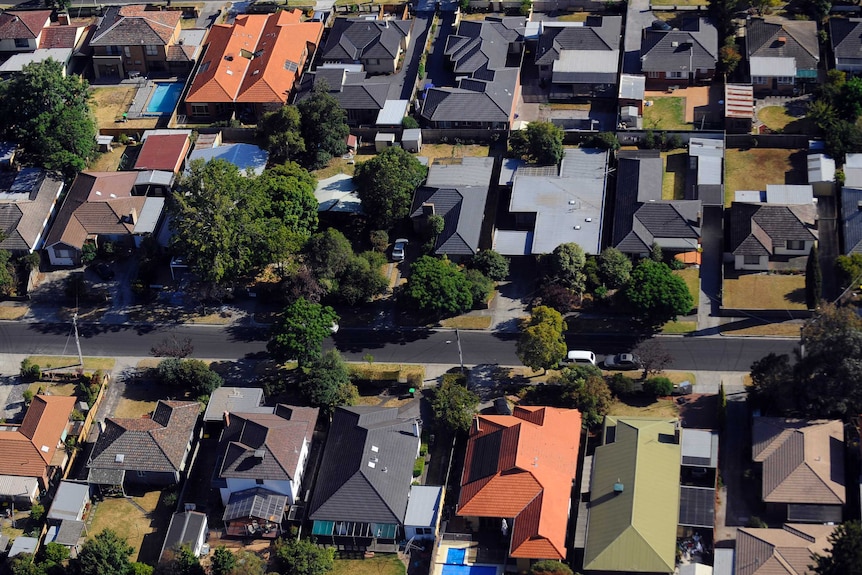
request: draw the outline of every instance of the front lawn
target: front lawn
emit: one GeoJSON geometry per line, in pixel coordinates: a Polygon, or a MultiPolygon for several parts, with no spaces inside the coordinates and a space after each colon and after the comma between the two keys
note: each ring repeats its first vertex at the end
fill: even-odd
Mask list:
{"type": "Polygon", "coordinates": [[[689,267],[681,270],[674,270],[673,273],[684,280],[688,288],[693,300],[693,309],[697,309],[699,302],[700,286],[699,273],[699,269],[694,267],[689,267]]]}
{"type": "Polygon", "coordinates": [[[491,316],[469,315],[465,315],[444,319],[439,322],[442,327],[460,329],[484,330],[489,328],[493,319],[491,316]]]}
{"type": "Polygon", "coordinates": [[[724,278],[722,292],[723,298],[722,302],[724,307],[736,309],[785,309],[802,310],[806,309],[805,300],[805,276],[801,274],[797,275],[786,275],[759,273],[741,275],[736,278],[724,278]]]}
{"type": "Polygon", "coordinates": [[[674,399],[669,397],[663,398],[653,398],[637,395],[632,395],[620,399],[616,399],[610,407],[608,415],[623,417],[641,417],[676,418],[679,414],[679,409],[674,399]]]}
{"type": "Polygon", "coordinates": [[[763,148],[752,148],[747,150],[733,149],[727,149],[725,155],[725,206],[729,206],[733,200],[735,192],[741,190],[749,190],[760,191],[765,190],[768,184],[807,184],[806,160],[805,151],[763,148]]]}
{"type": "Polygon", "coordinates": [[[691,126],[685,122],[685,98],[681,97],[656,97],[652,99],[652,106],[644,106],[644,128],[648,130],[690,130],[691,126]]]}
{"type": "Polygon", "coordinates": [[[676,334],[675,335],[691,333],[697,330],[697,321],[669,321],[662,328],[662,333],[665,334],[676,334]]]}
{"type": "Polygon", "coordinates": [[[662,184],[662,200],[680,200],[684,199],[685,181],[687,166],[687,153],[685,149],[680,149],[667,152],[661,152],[664,169],[662,184]]]}
{"type": "MultiPolygon", "coordinates": [[[[77,356],[29,356],[30,362],[39,366],[44,371],[48,369],[59,369],[79,366],[79,361],[77,356]]],[[[86,357],[85,355],[83,368],[87,371],[93,371],[97,370],[110,371],[114,367],[116,360],[112,358],[86,357]]]]}
{"type": "Polygon", "coordinates": [[[336,559],[330,575],[406,575],[406,568],[397,555],[389,554],[382,554],[366,559],[336,559]]]}

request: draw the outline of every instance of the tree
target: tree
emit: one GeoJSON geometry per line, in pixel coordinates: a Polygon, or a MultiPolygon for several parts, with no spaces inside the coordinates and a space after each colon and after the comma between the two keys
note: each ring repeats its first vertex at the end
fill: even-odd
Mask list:
{"type": "Polygon", "coordinates": [[[190,338],[179,339],[174,333],[170,336],[165,338],[158,344],[153,346],[150,351],[151,355],[158,357],[166,357],[185,358],[193,353],[194,347],[190,338]]]}
{"type": "Polygon", "coordinates": [[[332,333],[333,327],[338,321],[338,316],[331,307],[309,302],[303,298],[299,298],[284,309],[277,322],[273,327],[267,349],[276,361],[283,363],[293,359],[297,361],[300,367],[307,367],[322,354],[321,347],[322,341],[332,333]]]}
{"type": "Polygon", "coordinates": [[[617,249],[612,247],[607,247],[600,255],[598,259],[598,266],[601,277],[607,287],[611,289],[619,288],[625,285],[629,280],[632,268],[632,263],[629,257],[617,249]]]}
{"type": "Polygon", "coordinates": [[[158,375],[162,383],[170,387],[177,387],[190,390],[197,397],[209,395],[223,383],[223,379],[208,366],[205,362],[195,359],[168,358],[160,362],[158,368],[158,375]]]}
{"type": "Polygon", "coordinates": [[[440,387],[436,389],[431,404],[436,420],[447,429],[455,433],[468,431],[479,404],[479,397],[465,386],[452,379],[445,379],[440,387]]]}
{"type": "Polygon", "coordinates": [[[585,277],[584,268],[586,261],[586,257],[582,248],[577,243],[564,243],[557,246],[549,257],[550,268],[552,277],[559,283],[572,290],[577,294],[581,294],[585,287],[586,275],[585,277]]]}
{"type": "Polygon", "coordinates": [[[539,300],[542,305],[548,306],[562,313],[567,313],[573,311],[576,307],[577,303],[577,299],[573,292],[567,288],[557,283],[546,283],[540,288],[539,295],[539,300]]]}
{"type": "Polygon", "coordinates": [[[663,262],[663,251],[661,247],[657,242],[653,242],[650,248],[650,253],[649,255],[650,259],[656,262],[663,262]]]}
{"type": "Polygon", "coordinates": [[[639,357],[643,371],[642,379],[646,379],[649,374],[656,375],[662,372],[671,362],[673,358],[664,347],[660,340],[653,338],[642,340],[631,352],[639,357]]]}
{"type": "Polygon", "coordinates": [[[862,150],[862,131],[855,123],[842,119],[838,119],[824,134],[825,150],[839,162],[843,162],[846,153],[857,152],[862,150]]]}
{"type": "Polygon", "coordinates": [[[33,554],[29,553],[22,553],[17,555],[9,561],[9,569],[12,575],[45,575],[45,570],[41,564],[35,562],[33,554]]]}
{"type": "Polygon", "coordinates": [[[643,389],[646,393],[657,397],[670,395],[673,390],[673,384],[668,377],[654,377],[645,381],[643,385],[643,389]]]}
{"type": "Polygon", "coordinates": [[[347,268],[354,255],[353,249],[349,241],[342,232],[333,228],[329,228],[324,231],[313,235],[306,245],[304,251],[306,262],[318,278],[331,281],[336,280],[347,268]]]}
{"type": "MultiPolygon", "coordinates": [[[[7,296],[13,295],[16,290],[16,285],[17,281],[14,267],[11,261],[12,254],[7,250],[0,249],[0,295],[7,296]]],[[[0,237],[1,242],[3,237],[0,237]]]]}
{"type": "Polygon", "coordinates": [[[771,13],[773,8],[777,7],[781,4],[780,0],[751,0],[752,7],[756,9],[759,15],[762,15],[771,13]]]}
{"type": "Polygon", "coordinates": [[[854,253],[849,255],[838,255],[835,261],[835,265],[842,287],[847,287],[859,285],[862,280],[862,254],[858,253],[854,253]]]}
{"type": "Polygon", "coordinates": [[[236,563],[230,575],[264,575],[266,565],[263,559],[253,552],[245,549],[235,553],[236,563]]]}
{"type": "Polygon", "coordinates": [[[404,292],[405,297],[416,305],[421,311],[434,314],[456,314],[468,309],[473,305],[473,298],[470,283],[460,268],[445,257],[441,259],[428,256],[422,256],[411,265],[411,271],[404,292]]]}
{"type": "Polygon", "coordinates": [[[528,161],[541,165],[558,165],[564,156],[563,139],[564,134],[562,129],[550,122],[544,121],[535,121],[529,123],[526,129],[512,132],[510,139],[510,145],[514,154],[528,161]]]}
{"type": "Polygon", "coordinates": [[[427,218],[428,229],[431,237],[435,239],[444,231],[445,227],[445,221],[443,217],[438,214],[433,214],[427,218]]]}
{"type": "Polygon", "coordinates": [[[349,134],[349,128],[346,123],[347,115],[336,98],[329,93],[329,86],[324,82],[316,82],[309,97],[305,98],[297,104],[301,119],[301,134],[304,140],[306,149],[306,158],[304,165],[309,169],[318,169],[325,166],[331,158],[341,156],[347,151],[346,140],[349,134]]]}
{"type": "Polygon", "coordinates": [[[382,254],[375,252],[365,252],[357,256],[353,256],[349,261],[346,268],[338,278],[338,299],[352,306],[370,301],[374,296],[384,293],[388,287],[388,279],[382,272],[382,267],[386,260],[382,254]]]}
{"type": "Polygon", "coordinates": [[[573,575],[572,569],[566,564],[560,561],[552,560],[542,560],[533,564],[530,570],[530,575],[573,575]]]}
{"type": "Polygon", "coordinates": [[[37,523],[41,522],[45,514],[45,509],[43,505],[34,502],[30,509],[30,518],[33,522],[37,523]]]}
{"type": "Polygon", "coordinates": [[[128,544],[126,540],[120,537],[112,529],[105,529],[84,543],[76,560],[76,564],[79,575],[128,575],[130,564],[129,557],[136,550],[128,544]]]}
{"type": "Polygon", "coordinates": [[[236,560],[235,555],[224,546],[220,545],[214,550],[211,562],[211,571],[212,575],[230,575],[236,564],[236,560]]]}
{"type": "Polygon", "coordinates": [[[510,263],[508,258],[493,250],[481,250],[471,257],[470,266],[494,281],[504,281],[508,276],[510,263]]]}
{"type": "Polygon", "coordinates": [[[809,254],[806,266],[805,287],[806,302],[808,309],[816,309],[822,297],[822,275],[818,252],[816,245],[812,245],[809,254]]]}
{"type": "Polygon", "coordinates": [[[725,426],[727,415],[727,399],[723,381],[721,381],[719,387],[717,417],[719,431],[723,431],[725,426]]]}
{"type": "Polygon", "coordinates": [[[301,390],[311,405],[322,408],[325,413],[332,413],[338,405],[352,405],[352,400],[356,394],[355,387],[351,382],[349,369],[337,350],[328,350],[320,358],[313,361],[310,369],[300,384],[301,390]]]}
{"type": "Polygon", "coordinates": [[[86,168],[88,160],[94,155],[96,139],[96,125],[88,103],[89,95],[87,82],[77,75],[65,76],[63,63],[51,59],[26,65],[21,72],[0,86],[0,126],[6,138],[17,141],[23,149],[25,161],[53,170],[59,170],[69,177],[86,168]]]}
{"type": "Polygon", "coordinates": [[[390,147],[374,158],[356,165],[354,178],[357,188],[357,193],[362,203],[363,211],[368,214],[373,226],[382,229],[390,229],[398,221],[407,216],[412,202],[414,190],[425,180],[427,169],[416,157],[400,147],[390,147]]]}
{"type": "Polygon", "coordinates": [[[280,540],[275,546],[275,555],[276,563],[282,573],[288,573],[292,575],[324,575],[331,571],[334,565],[334,556],[335,550],[331,548],[323,548],[319,547],[307,539],[298,540],[290,538],[280,540]]]}
{"type": "MultiPolygon", "coordinates": [[[[295,162],[288,162],[265,170],[254,182],[256,188],[268,201],[266,215],[277,219],[286,227],[294,241],[300,244],[308,239],[318,226],[318,202],[314,195],[317,185],[317,178],[295,162]]],[[[296,245],[294,251],[298,251],[300,246],[296,245]]]]}
{"type": "Polygon", "coordinates": [[[666,264],[657,262],[651,259],[646,259],[641,261],[632,273],[630,281],[625,291],[625,296],[643,322],[651,326],[657,326],[676,319],[677,315],[689,313],[693,306],[693,299],[686,284],[683,279],[673,273],[666,264]]]}
{"type": "Polygon", "coordinates": [[[60,565],[70,557],[70,551],[68,547],[52,541],[46,544],[43,548],[43,554],[44,562],[56,565],[60,565]]]}
{"type": "Polygon", "coordinates": [[[152,575],[154,571],[153,567],[147,564],[139,562],[132,562],[130,566],[129,575],[152,575]]]}
{"type": "Polygon", "coordinates": [[[812,558],[814,565],[810,567],[818,575],[862,575],[862,526],[859,521],[850,521],[837,526],[828,539],[831,546],[831,553],[824,555],[813,553],[812,558]]]}
{"type": "Polygon", "coordinates": [[[807,108],[806,117],[811,121],[822,131],[827,131],[836,124],[838,117],[837,112],[834,106],[830,101],[821,98],[810,101],[807,108]]]}
{"type": "Polygon", "coordinates": [[[402,121],[402,127],[405,129],[416,129],[420,127],[417,121],[413,118],[409,116],[405,116],[405,117],[402,121]]]}
{"type": "Polygon", "coordinates": [[[549,383],[561,386],[560,398],[561,406],[571,408],[576,408],[581,412],[584,424],[589,427],[600,424],[613,401],[613,397],[610,388],[597,367],[589,365],[577,365],[562,369],[559,376],[550,379],[549,383]]]}
{"type": "Polygon", "coordinates": [[[154,571],[155,575],[204,575],[205,571],[201,564],[199,559],[193,554],[187,544],[170,550],[165,553],[166,557],[161,561],[154,571]]]}
{"type": "Polygon", "coordinates": [[[726,75],[730,75],[734,72],[741,60],[741,56],[736,46],[733,36],[727,38],[726,43],[719,49],[719,60],[726,75]]]}
{"type": "Polygon", "coordinates": [[[611,132],[598,132],[589,139],[586,144],[587,147],[596,148],[604,150],[617,150],[621,147],[619,141],[615,133],[611,132]]]}
{"type": "Polygon", "coordinates": [[[285,105],[275,111],[265,113],[261,118],[258,124],[258,133],[264,140],[264,146],[270,154],[270,161],[277,164],[288,160],[297,158],[306,151],[305,144],[301,132],[301,121],[299,111],[295,106],[285,105]]]}
{"type": "Polygon", "coordinates": [[[766,413],[779,415],[793,412],[795,408],[792,392],[793,388],[793,375],[788,356],[771,353],[763,358],[753,363],[750,369],[752,384],[748,391],[748,401],[752,407],[760,409],[766,413]]]}
{"type": "Polygon", "coordinates": [[[488,302],[494,290],[494,282],[479,271],[475,269],[466,269],[464,274],[469,284],[472,297],[472,303],[473,307],[484,305],[488,302]]]}
{"type": "Polygon", "coordinates": [[[567,348],[562,334],[568,327],[559,312],[547,306],[539,306],[533,310],[531,317],[522,327],[522,332],[517,345],[517,354],[522,363],[534,370],[541,369],[546,370],[556,366],[566,356],[567,348]]]}

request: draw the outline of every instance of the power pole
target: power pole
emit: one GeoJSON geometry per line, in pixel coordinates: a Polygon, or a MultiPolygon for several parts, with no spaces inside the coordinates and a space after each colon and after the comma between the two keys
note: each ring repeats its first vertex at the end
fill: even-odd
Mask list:
{"type": "Polygon", "coordinates": [[[462,374],[465,372],[464,368],[463,355],[459,331],[456,327],[455,331],[458,349],[461,372],[462,374]]]}
{"type": "Polygon", "coordinates": [[[78,330],[77,327],[77,319],[78,315],[76,310],[73,316],[73,326],[75,338],[76,345],[79,359],[79,365],[83,368],[84,363],[83,360],[80,343],[78,330]]]}

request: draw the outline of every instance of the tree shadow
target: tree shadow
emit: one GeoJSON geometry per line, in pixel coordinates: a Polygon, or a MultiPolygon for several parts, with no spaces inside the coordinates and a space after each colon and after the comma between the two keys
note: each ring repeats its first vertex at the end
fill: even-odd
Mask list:
{"type": "Polygon", "coordinates": [[[784,299],[791,303],[800,304],[806,304],[806,291],[804,287],[802,288],[798,288],[784,295],[784,299]]]}

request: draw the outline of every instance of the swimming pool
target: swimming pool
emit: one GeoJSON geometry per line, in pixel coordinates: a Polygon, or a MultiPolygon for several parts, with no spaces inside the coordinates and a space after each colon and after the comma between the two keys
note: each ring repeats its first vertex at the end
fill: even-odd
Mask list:
{"type": "Polygon", "coordinates": [[[465,564],[466,552],[466,548],[451,548],[447,550],[446,564],[455,565],[460,565],[465,564]]]}
{"type": "Polygon", "coordinates": [[[497,575],[497,569],[495,566],[483,565],[451,565],[447,564],[442,566],[441,575],[497,575]]]}
{"type": "Polygon", "coordinates": [[[176,106],[183,88],[183,84],[179,82],[160,82],[155,84],[155,88],[148,102],[146,109],[146,113],[170,114],[176,106]]]}

